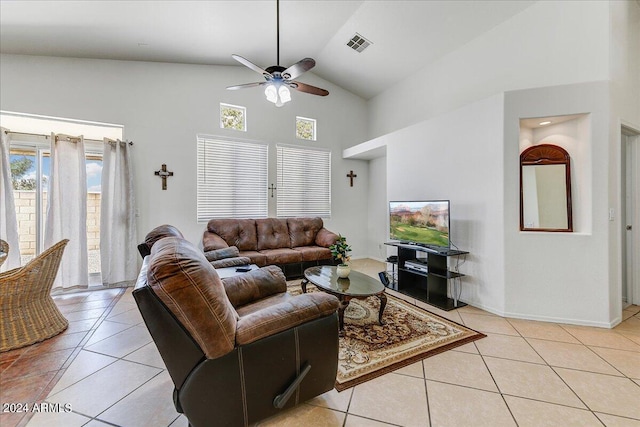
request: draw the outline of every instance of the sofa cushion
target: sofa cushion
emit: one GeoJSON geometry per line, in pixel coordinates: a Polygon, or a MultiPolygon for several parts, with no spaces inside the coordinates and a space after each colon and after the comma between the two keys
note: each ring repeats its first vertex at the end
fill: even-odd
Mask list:
{"type": "Polygon", "coordinates": [[[271,218],[255,219],[257,235],[257,247],[259,251],[266,249],[291,248],[291,242],[289,236],[289,232],[286,219],[271,218]]]}
{"type": "Polygon", "coordinates": [[[238,316],[227,296],[223,285],[215,270],[206,259],[201,251],[189,242],[177,237],[169,237],[157,241],[152,247],[147,274],[148,284],[167,307],[185,327],[207,356],[212,359],[220,357],[233,350],[235,346],[235,337],[238,316]]]}
{"type": "MultiPolygon", "coordinates": [[[[235,246],[241,251],[258,250],[255,219],[211,219],[207,225],[207,230],[218,235],[230,246],[235,246]]],[[[204,250],[210,249],[205,245],[204,250]]]]}
{"type": "Polygon", "coordinates": [[[246,257],[231,257],[213,261],[211,261],[211,265],[216,269],[226,268],[230,267],[239,266],[243,266],[251,263],[250,258],[246,257]]]}
{"type": "Polygon", "coordinates": [[[293,263],[302,261],[302,253],[293,249],[285,248],[278,249],[267,249],[259,252],[266,256],[266,264],[282,264],[293,263]]]}
{"type": "Polygon", "coordinates": [[[240,253],[240,257],[245,257],[250,259],[250,263],[256,264],[257,266],[262,267],[267,265],[267,259],[266,255],[256,251],[241,251],[240,253]]]}
{"type": "Polygon", "coordinates": [[[301,247],[297,247],[293,248],[293,250],[300,252],[302,256],[302,261],[315,261],[328,259],[332,259],[331,251],[327,248],[320,247],[316,246],[305,246],[301,247]]]}
{"type": "Polygon", "coordinates": [[[239,249],[235,246],[229,246],[231,247],[217,249],[213,250],[209,250],[204,252],[205,258],[209,261],[215,261],[227,258],[235,257],[239,257],[239,249]]]}
{"type": "Polygon", "coordinates": [[[321,218],[317,217],[313,218],[288,218],[287,222],[291,244],[292,248],[303,246],[310,246],[315,244],[316,235],[323,227],[323,222],[321,218]]]}

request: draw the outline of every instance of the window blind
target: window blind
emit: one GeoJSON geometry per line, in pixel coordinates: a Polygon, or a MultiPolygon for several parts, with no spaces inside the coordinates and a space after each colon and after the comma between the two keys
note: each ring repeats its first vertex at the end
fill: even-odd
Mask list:
{"type": "Polygon", "coordinates": [[[205,222],[213,218],[263,218],[268,216],[267,184],[268,178],[268,144],[227,140],[216,137],[197,135],[197,222],[205,222]]]}
{"type": "Polygon", "coordinates": [[[283,145],[277,145],[278,182],[277,187],[277,217],[318,216],[327,218],[331,216],[331,151],[302,148],[283,145]]]}

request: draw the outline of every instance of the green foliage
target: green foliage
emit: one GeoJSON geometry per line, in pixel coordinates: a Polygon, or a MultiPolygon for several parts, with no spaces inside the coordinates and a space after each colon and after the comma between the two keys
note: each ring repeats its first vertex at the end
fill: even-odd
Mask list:
{"type": "Polygon", "coordinates": [[[296,137],[300,139],[310,140],[314,140],[314,130],[315,122],[310,120],[306,120],[298,118],[296,121],[296,137]]]}
{"type": "Polygon", "coordinates": [[[237,108],[226,106],[221,106],[221,124],[223,128],[227,128],[232,129],[243,131],[245,130],[244,115],[244,110],[237,108]]]}
{"type": "Polygon", "coordinates": [[[10,163],[12,185],[14,190],[35,190],[37,185],[35,178],[23,178],[26,173],[33,167],[34,160],[23,155],[22,157],[13,159],[10,163]]]}
{"type": "Polygon", "coordinates": [[[22,158],[16,158],[10,162],[10,166],[12,177],[15,177],[17,179],[21,178],[28,171],[32,168],[34,160],[22,155],[22,158]]]}
{"type": "Polygon", "coordinates": [[[346,241],[346,237],[339,235],[338,239],[337,239],[335,244],[329,246],[329,248],[333,257],[341,261],[341,264],[345,264],[350,261],[351,256],[350,258],[349,254],[352,250],[350,246],[346,241]]]}

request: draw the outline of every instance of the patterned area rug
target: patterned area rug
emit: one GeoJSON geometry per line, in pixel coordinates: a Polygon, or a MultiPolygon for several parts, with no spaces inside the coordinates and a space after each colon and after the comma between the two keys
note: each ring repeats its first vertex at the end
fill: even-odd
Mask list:
{"type": "MultiPolygon", "coordinates": [[[[436,354],[484,337],[483,334],[419,308],[402,300],[387,294],[388,301],[383,316],[384,325],[378,325],[379,299],[374,296],[363,300],[352,299],[345,312],[345,336],[340,338],[338,372],[335,386],[336,390],[341,391],[436,354]]],[[[289,292],[293,294],[302,293],[298,282],[289,285],[289,292]]],[[[308,284],[308,291],[318,291],[313,284],[308,284]]]]}

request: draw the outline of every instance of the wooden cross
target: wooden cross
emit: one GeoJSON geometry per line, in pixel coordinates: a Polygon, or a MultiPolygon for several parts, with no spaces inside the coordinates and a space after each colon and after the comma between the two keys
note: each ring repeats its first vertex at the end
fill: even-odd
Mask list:
{"type": "Polygon", "coordinates": [[[268,188],[270,191],[271,189],[271,196],[273,199],[274,195],[273,191],[278,189],[274,186],[273,182],[268,188]]]}
{"type": "Polygon", "coordinates": [[[162,179],[162,190],[166,190],[167,188],[167,177],[173,176],[175,174],[172,172],[167,171],[167,169],[166,164],[162,164],[161,169],[153,173],[157,176],[160,176],[162,179]]]}
{"type": "Polygon", "coordinates": [[[345,175],[350,178],[350,186],[353,187],[353,179],[358,176],[357,175],[353,173],[352,169],[350,172],[350,174],[345,175]]]}

